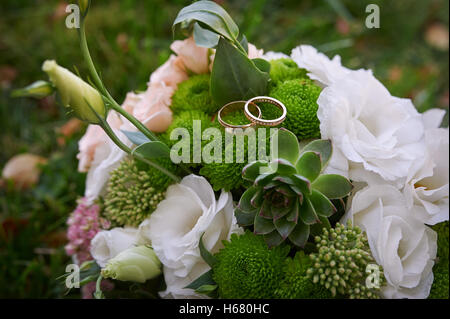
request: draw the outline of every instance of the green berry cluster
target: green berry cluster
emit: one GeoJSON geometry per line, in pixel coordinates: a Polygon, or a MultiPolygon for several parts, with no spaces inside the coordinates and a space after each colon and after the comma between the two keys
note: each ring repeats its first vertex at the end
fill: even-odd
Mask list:
{"type": "MultiPolygon", "coordinates": [[[[114,226],[137,226],[154,211],[157,206],[165,197],[165,192],[171,181],[165,174],[154,168],[133,159],[126,159],[112,172],[107,185],[107,192],[104,203],[105,207],[104,212],[104,217],[108,219],[114,226]]],[[[170,160],[161,160],[161,158],[158,163],[173,171],[174,167],[170,160]]]]}
{"type": "MultiPolygon", "coordinates": [[[[353,299],[379,299],[379,289],[373,288],[367,288],[365,284],[366,278],[366,267],[370,264],[376,264],[370,252],[367,239],[365,235],[359,227],[352,227],[349,222],[347,229],[343,224],[337,223],[335,229],[324,229],[322,236],[316,236],[315,240],[318,253],[314,253],[310,255],[312,262],[312,267],[308,269],[307,274],[312,279],[314,283],[318,283],[331,291],[333,297],[337,294],[346,295],[353,299]]],[[[381,286],[384,279],[382,269],[379,265],[380,275],[379,287],[381,286]]]]}

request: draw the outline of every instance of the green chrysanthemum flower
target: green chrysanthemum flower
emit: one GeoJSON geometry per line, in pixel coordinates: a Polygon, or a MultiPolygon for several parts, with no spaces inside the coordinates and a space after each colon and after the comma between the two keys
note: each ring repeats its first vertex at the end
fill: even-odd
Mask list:
{"type": "Polygon", "coordinates": [[[450,222],[446,221],[433,226],[432,228],[436,231],[438,235],[438,239],[437,243],[438,247],[437,258],[437,262],[433,269],[434,276],[434,280],[429,297],[431,299],[449,299],[449,223],[450,222]]]}
{"type": "Polygon", "coordinates": [[[285,128],[291,131],[301,140],[305,139],[320,138],[320,123],[317,117],[317,113],[318,107],[317,100],[321,91],[320,87],[314,84],[311,80],[305,79],[295,79],[293,80],[289,80],[279,84],[271,90],[269,95],[281,101],[286,106],[287,112],[286,120],[282,124],[285,128]]]}
{"type": "Polygon", "coordinates": [[[187,80],[179,84],[177,89],[172,97],[172,101],[171,108],[175,114],[187,110],[196,110],[204,112],[208,114],[212,114],[218,110],[219,106],[213,102],[210,92],[210,74],[202,74],[200,75],[193,75],[187,80]]]}
{"type": "MultiPolygon", "coordinates": [[[[370,264],[376,264],[371,254],[366,235],[361,230],[359,227],[352,227],[350,222],[347,228],[343,225],[338,223],[334,229],[324,229],[322,236],[316,236],[315,240],[318,252],[310,255],[313,266],[307,270],[308,277],[313,279],[313,282],[321,285],[330,290],[334,297],[337,293],[347,295],[352,299],[379,299],[379,289],[373,288],[367,288],[365,284],[366,276],[366,267],[370,264]]],[[[381,287],[385,278],[381,275],[380,280],[379,287],[381,287]]],[[[382,273],[382,267],[378,266],[381,274],[382,273]]]]}
{"type": "Polygon", "coordinates": [[[271,66],[270,71],[270,75],[273,86],[288,80],[299,79],[308,79],[307,74],[306,76],[307,71],[305,69],[299,68],[293,60],[289,58],[282,58],[270,61],[271,66]]]}
{"type": "Polygon", "coordinates": [[[307,270],[311,265],[311,259],[301,251],[296,254],[294,258],[288,258],[286,261],[285,273],[284,278],[275,292],[276,298],[285,299],[329,299],[333,297],[330,292],[322,286],[318,284],[314,284],[310,278],[306,274],[307,270]]]}
{"type": "MultiPolygon", "coordinates": [[[[137,161],[133,159],[126,159],[121,163],[119,167],[112,172],[107,185],[107,193],[105,197],[105,205],[104,216],[111,222],[113,226],[137,226],[154,211],[159,202],[164,199],[165,192],[172,180],[160,171],[143,163],[137,161]]],[[[168,159],[157,159],[159,164],[172,171],[176,169],[175,165],[168,159]]]]}
{"type": "Polygon", "coordinates": [[[283,277],[283,268],[286,257],[290,248],[286,246],[269,249],[262,238],[248,231],[240,236],[233,234],[229,242],[224,242],[224,248],[218,252],[215,256],[217,260],[213,267],[213,279],[217,283],[219,295],[222,298],[244,299],[255,298],[275,298],[275,291],[283,277]]]}

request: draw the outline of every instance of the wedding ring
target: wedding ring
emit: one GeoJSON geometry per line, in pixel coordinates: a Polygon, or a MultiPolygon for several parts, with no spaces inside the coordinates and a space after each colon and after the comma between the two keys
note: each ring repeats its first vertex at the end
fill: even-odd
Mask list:
{"type": "MultiPolygon", "coordinates": [[[[255,123],[251,122],[247,124],[241,125],[236,125],[230,124],[224,121],[222,117],[227,114],[238,109],[242,109],[245,105],[249,104],[251,104],[245,101],[233,101],[223,106],[218,112],[218,113],[217,117],[220,124],[226,128],[226,131],[231,131],[231,134],[232,133],[234,129],[243,129],[251,127],[255,125],[255,123]]],[[[255,108],[258,112],[258,118],[261,117],[261,110],[256,104],[252,103],[251,103],[255,108]]],[[[249,108],[247,105],[247,109],[249,108]]],[[[249,112],[251,115],[250,111],[249,112]]]]}
{"type": "Polygon", "coordinates": [[[271,97],[263,96],[258,96],[253,98],[252,98],[245,103],[244,110],[245,116],[252,122],[259,125],[266,126],[276,126],[284,121],[286,117],[287,112],[286,108],[283,103],[276,99],[271,97]],[[278,107],[282,111],[282,115],[278,118],[269,120],[260,118],[260,115],[257,117],[252,114],[249,110],[249,105],[251,104],[256,105],[257,102],[268,103],[272,104],[278,107]]]}

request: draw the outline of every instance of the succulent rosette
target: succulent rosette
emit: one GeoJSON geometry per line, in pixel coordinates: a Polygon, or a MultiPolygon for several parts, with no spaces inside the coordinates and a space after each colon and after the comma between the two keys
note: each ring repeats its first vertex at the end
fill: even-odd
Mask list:
{"type": "Polygon", "coordinates": [[[239,224],[243,226],[253,225],[255,234],[263,235],[265,240],[269,246],[277,246],[288,238],[295,246],[304,247],[313,228],[331,227],[328,218],[335,213],[336,209],[331,200],[344,198],[352,191],[352,184],[347,178],[334,174],[322,174],[332,154],[331,142],[327,140],[314,140],[300,149],[298,140],[292,132],[280,128],[272,137],[272,145],[274,149],[276,139],[278,143],[278,156],[268,162],[256,161],[248,164],[243,170],[242,177],[253,184],[242,195],[235,213],[239,224]]]}

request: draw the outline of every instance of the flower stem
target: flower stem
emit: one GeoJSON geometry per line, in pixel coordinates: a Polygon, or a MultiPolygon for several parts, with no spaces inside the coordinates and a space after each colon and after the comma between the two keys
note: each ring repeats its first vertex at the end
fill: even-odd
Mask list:
{"type": "Polygon", "coordinates": [[[112,141],[121,149],[128,154],[141,161],[159,170],[173,180],[178,183],[181,179],[177,176],[172,173],[168,170],[160,165],[144,157],[140,154],[133,151],[119,139],[107,122],[103,120],[100,125],[112,141]]]}
{"type": "Polygon", "coordinates": [[[115,100],[111,95],[104,85],[99,76],[94,64],[91,56],[89,50],[86,38],[85,29],[85,24],[83,18],[80,25],[79,33],[80,39],[80,45],[82,53],[86,62],[93,81],[99,91],[107,98],[110,103],[110,107],[122,115],[128,120],[148,138],[151,140],[157,141],[159,140],[153,132],[152,132],[133,116],[124,110],[115,100]]]}

